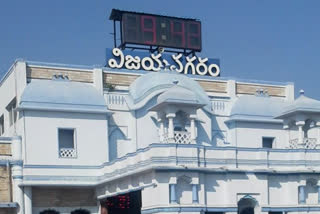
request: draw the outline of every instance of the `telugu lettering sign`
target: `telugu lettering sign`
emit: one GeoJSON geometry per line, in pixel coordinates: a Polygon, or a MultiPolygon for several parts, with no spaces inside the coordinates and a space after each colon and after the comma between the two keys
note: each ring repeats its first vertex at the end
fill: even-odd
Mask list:
{"type": "Polygon", "coordinates": [[[153,54],[142,56],[133,56],[130,54],[126,54],[118,48],[114,48],[111,55],[106,65],[111,68],[116,68],[120,69],[123,68],[131,70],[138,70],[142,69],[148,71],[153,71],[168,70],[175,71],[179,73],[197,75],[207,75],[215,77],[220,76],[219,60],[213,59],[203,58],[195,56],[185,56],[181,53],[172,55],[157,53],[159,54],[153,54]]]}

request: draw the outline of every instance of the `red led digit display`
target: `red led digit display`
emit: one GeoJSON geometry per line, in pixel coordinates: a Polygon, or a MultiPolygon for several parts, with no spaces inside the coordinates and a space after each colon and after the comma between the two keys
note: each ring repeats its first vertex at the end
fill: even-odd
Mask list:
{"type": "Polygon", "coordinates": [[[107,198],[107,200],[103,202],[102,202],[101,206],[106,208],[108,213],[111,214],[141,214],[141,191],[136,191],[132,192],[107,198]]]}
{"type": "Polygon", "coordinates": [[[138,33],[139,27],[139,21],[137,16],[130,14],[124,14],[123,19],[124,26],[123,27],[124,33],[126,36],[126,41],[129,42],[133,42],[137,41],[139,37],[138,33]]]}
{"type": "Polygon", "coordinates": [[[188,19],[155,15],[149,14],[138,13],[130,12],[121,12],[122,20],[122,44],[130,44],[167,47],[172,48],[183,49],[197,51],[201,51],[202,46],[201,41],[201,22],[194,19],[188,19]]]}
{"type": "Polygon", "coordinates": [[[156,42],[156,24],[155,17],[149,16],[141,16],[141,29],[143,41],[146,44],[150,45],[154,45],[156,42]]]}
{"type": "Polygon", "coordinates": [[[185,23],[181,21],[171,21],[171,32],[172,38],[175,44],[182,46],[180,47],[185,47],[185,29],[184,25],[185,23]]]}
{"type": "Polygon", "coordinates": [[[189,22],[188,25],[188,48],[191,49],[198,49],[201,45],[201,27],[199,22],[189,22]]]}

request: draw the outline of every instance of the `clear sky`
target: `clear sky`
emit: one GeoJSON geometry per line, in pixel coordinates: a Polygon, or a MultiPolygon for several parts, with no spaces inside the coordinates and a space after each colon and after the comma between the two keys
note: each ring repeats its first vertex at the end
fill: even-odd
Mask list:
{"type": "Polygon", "coordinates": [[[113,48],[112,23],[108,18],[112,8],[165,15],[200,19],[202,23],[202,33],[203,49],[201,56],[221,59],[221,76],[248,79],[289,82],[295,82],[296,93],[299,89],[304,89],[306,95],[320,100],[320,7],[320,0],[198,0],[96,0],[27,0],[0,0],[0,73],[6,72],[15,59],[22,58],[26,60],[85,65],[105,65],[105,48],[113,48]]]}

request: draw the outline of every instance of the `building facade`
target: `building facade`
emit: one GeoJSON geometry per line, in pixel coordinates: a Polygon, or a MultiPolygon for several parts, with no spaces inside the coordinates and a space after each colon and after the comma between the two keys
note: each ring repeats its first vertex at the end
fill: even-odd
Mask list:
{"type": "Polygon", "coordinates": [[[103,214],[126,213],[154,214],[158,213],[249,214],[320,213],[320,152],[319,148],[320,128],[320,101],[309,98],[302,93],[298,98],[294,99],[294,87],[292,83],[283,83],[230,79],[180,74],[169,71],[152,72],[53,64],[21,61],[16,61],[0,83],[0,213],[17,213],[21,214],[42,213],[99,213],[103,214]]]}

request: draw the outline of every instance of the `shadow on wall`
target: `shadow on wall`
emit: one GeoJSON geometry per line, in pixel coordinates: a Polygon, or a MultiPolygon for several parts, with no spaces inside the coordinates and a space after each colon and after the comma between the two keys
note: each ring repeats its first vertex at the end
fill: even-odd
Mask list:
{"type": "MultiPolygon", "coordinates": [[[[203,125],[199,121],[197,124],[197,144],[201,144],[199,145],[205,144],[203,143],[210,144],[211,142],[211,140],[208,134],[203,125]]],[[[214,146],[213,144],[212,146],[214,146]]]]}
{"type": "Polygon", "coordinates": [[[109,161],[111,161],[117,158],[118,158],[120,143],[125,141],[126,139],[126,137],[118,127],[114,127],[114,130],[110,133],[109,138],[109,161]]]}
{"type": "Polygon", "coordinates": [[[184,201],[181,200],[184,199],[186,203],[187,202],[191,202],[192,200],[191,193],[192,191],[191,178],[187,176],[183,175],[185,176],[180,176],[177,181],[177,202],[180,204],[182,204],[184,201]],[[189,199],[187,196],[189,196],[190,195],[189,199]],[[188,193],[189,193],[191,194],[187,194],[188,193]]]}

